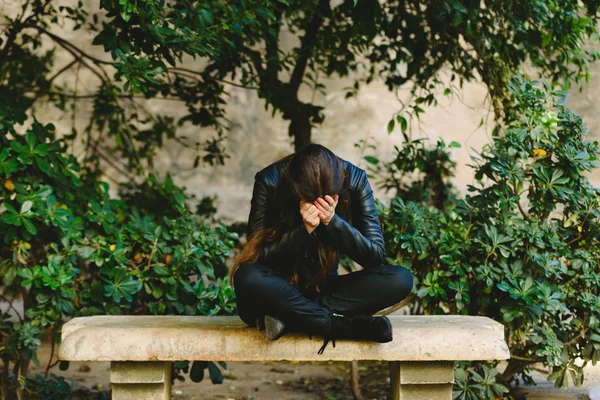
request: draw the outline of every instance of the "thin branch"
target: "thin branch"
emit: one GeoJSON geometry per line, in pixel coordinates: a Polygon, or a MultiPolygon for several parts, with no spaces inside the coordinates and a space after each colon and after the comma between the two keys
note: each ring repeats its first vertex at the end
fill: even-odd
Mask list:
{"type": "Polygon", "coordinates": [[[62,43],[70,47],[75,51],[79,53],[84,57],[92,61],[96,64],[103,65],[113,66],[114,62],[102,60],[96,57],[91,55],[72,43],[65,39],[57,35],[50,32],[43,28],[36,25],[27,25],[27,26],[35,29],[42,33],[43,33],[50,37],[54,40],[62,43]]]}
{"type": "Polygon", "coordinates": [[[28,25],[28,27],[35,29],[51,38],[52,39],[63,48],[69,52],[98,77],[104,84],[108,84],[110,82],[110,78],[106,72],[101,66],[102,64],[113,65],[112,63],[101,60],[89,55],[79,48],[66,40],[36,25],[28,25]],[[101,72],[99,72],[85,61],[84,58],[89,59],[97,65],[101,72]]]}
{"type": "MultiPolygon", "coordinates": [[[[50,87],[53,81],[60,75],[71,68],[71,67],[79,62],[79,59],[75,58],[74,60],[65,66],[56,73],[51,77],[49,78],[47,82],[47,86],[50,87]]],[[[44,90],[42,90],[37,92],[33,100],[31,101],[34,103],[43,95],[44,90]]],[[[79,65],[81,65],[80,62],[79,65]]]]}
{"type": "Polygon", "coordinates": [[[96,143],[92,143],[93,148],[100,157],[102,159],[106,162],[118,172],[123,175],[127,177],[129,178],[127,179],[132,179],[132,177],[128,171],[123,169],[113,161],[110,157],[105,154],[103,154],[104,149],[96,143]]]}
{"type": "MultiPolygon", "coordinates": [[[[32,94],[41,96],[46,95],[53,95],[60,96],[72,99],[91,99],[99,97],[97,94],[92,94],[78,95],[59,92],[47,90],[42,90],[38,91],[28,91],[24,94],[32,94]]],[[[144,96],[140,95],[121,94],[115,97],[126,99],[137,98],[135,99],[154,100],[163,100],[183,102],[183,100],[179,98],[169,97],[160,97],[148,98],[144,96]]]]}
{"type": "MultiPolygon", "coordinates": [[[[186,72],[194,74],[201,75],[201,72],[192,70],[187,68],[179,67],[172,67],[167,70],[175,75],[187,77],[194,80],[201,81],[199,79],[185,74],[181,74],[180,72],[186,72]]],[[[258,90],[258,87],[251,86],[247,86],[226,80],[221,79],[217,78],[213,78],[215,81],[227,84],[233,86],[245,89],[252,90],[258,90]]]]}
{"type": "Polygon", "coordinates": [[[21,14],[14,22],[13,28],[10,32],[0,55],[0,65],[3,64],[5,58],[14,41],[15,41],[18,34],[24,27],[24,23],[28,21],[32,16],[30,16],[23,22],[23,18],[29,6],[30,0],[27,0],[25,4],[23,5],[21,14]]]}
{"type": "MultiPolygon", "coordinates": [[[[568,242],[567,242],[566,246],[569,246],[582,238],[582,233],[578,231],[578,235],[574,238],[568,242]]],[[[591,211],[591,205],[589,205],[585,216],[580,226],[582,227],[585,223],[591,211]]]]}
{"type": "Polygon", "coordinates": [[[50,84],[60,75],[69,69],[79,61],[76,57],[75,59],[68,64],[66,65],[51,77],[49,78],[47,83],[50,84]]]}
{"type": "Polygon", "coordinates": [[[581,329],[580,333],[572,339],[565,343],[563,344],[567,346],[572,345],[579,341],[581,339],[585,338],[585,333],[589,330],[589,326],[585,328],[581,329]]]}
{"type": "MultiPolygon", "coordinates": [[[[525,211],[522,207],[520,200],[520,199],[516,201],[517,206],[520,212],[525,220],[529,220],[529,217],[525,211]]],[[[518,193],[517,187],[517,183],[515,182],[513,186],[513,188],[512,195],[520,197],[518,193]]]]}
{"type": "Polygon", "coordinates": [[[374,315],[388,315],[396,311],[405,306],[414,300],[416,296],[414,293],[412,293],[408,295],[408,296],[398,303],[378,312],[374,315]]]}
{"type": "MultiPolygon", "coordinates": [[[[47,377],[50,369],[51,367],[52,360],[54,356],[55,348],[55,342],[54,337],[51,337],[51,350],[50,355],[45,372],[45,377],[47,377]]],[[[54,334],[54,330],[55,330],[53,327],[52,332],[53,330],[52,334],[54,334]]]]}
{"type": "Polygon", "coordinates": [[[512,354],[510,355],[510,359],[512,359],[521,361],[525,361],[533,363],[543,362],[544,360],[545,359],[541,358],[536,359],[518,356],[512,354]]]}
{"type": "Polygon", "coordinates": [[[250,90],[257,90],[260,88],[253,86],[247,86],[240,84],[235,83],[230,81],[225,80],[216,78],[213,78],[218,82],[224,83],[226,84],[237,87],[250,90]]]}
{"type": "Polygon", "coordinates": [[[0,295],[0,299],[1,299],[6,302],[9,306],[9,309],[12,309],[15,313],[15,314],[21,323],[23,322],[23,321],[18,311],[12,304],[12,302],[7,299],[4,295],[0,295]]]}

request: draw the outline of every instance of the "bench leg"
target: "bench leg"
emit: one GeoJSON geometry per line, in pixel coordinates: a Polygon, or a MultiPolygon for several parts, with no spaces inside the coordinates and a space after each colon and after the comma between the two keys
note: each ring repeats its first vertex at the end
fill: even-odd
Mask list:
{"type": "Polygon", "coordinates": [[[111,362],[111,374],[112,400],[171,400],[171,362],[148,362],[128,361],[114,362],[111,362]]]}
{"type": "Polygon", "coordinates": [[[452,390],[454,379],[454,363],[450,361],[426,362],[408,362],[390,361],[389,365],[391,384],[391,400],[452,400],[452,390]]]}

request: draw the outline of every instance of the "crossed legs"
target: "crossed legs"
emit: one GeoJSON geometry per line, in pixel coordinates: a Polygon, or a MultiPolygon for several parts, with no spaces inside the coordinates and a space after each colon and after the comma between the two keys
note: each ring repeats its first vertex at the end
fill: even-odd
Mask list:
{"type": "Polygon", "coordinates": [[[412,274],[403,267],[392,265],[383,265],[340,276],[332,276],[326,289],[314,301],[308,298],[298,289],[283,278],[277,275],[271,267],[255,264],[242,264],[234,274],[234,284],[237,300],[238,312],[241,319],[249,325],[254,325],[256,318],[261,318],[266,314],[274,316],[284,322],[291,330],[317,334],[325,334],[329,331],[332,312],[348,316],[360,314],[371,315],[404,299],[411,291],[413,284],[412,274]]]}

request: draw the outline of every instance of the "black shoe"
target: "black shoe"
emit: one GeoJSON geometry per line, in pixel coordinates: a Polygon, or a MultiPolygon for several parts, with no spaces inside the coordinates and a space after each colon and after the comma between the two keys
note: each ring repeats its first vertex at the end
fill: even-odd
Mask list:
{"type": "Polygon", "coordinates": [[[286,331],[285,324],[280,320],[274,317],[265,314],[264,321],[264,326],[267,339],[272,340],[276,340],[280,338],[286,331]]]}
{"type": "Polygon", "coordinates": [[[365,340],[383,343],[389,342],[393,339],[391,322],[387,317],[383,316],[357,315],[353,317],[348,317],[338,314],[333,314],[331,318],[331,324],[329,333],[325,337],[323,346],[319,349],[318,354],[322,354],[330,340],[335,348],[335,339],[350,339],[365,340]]]}

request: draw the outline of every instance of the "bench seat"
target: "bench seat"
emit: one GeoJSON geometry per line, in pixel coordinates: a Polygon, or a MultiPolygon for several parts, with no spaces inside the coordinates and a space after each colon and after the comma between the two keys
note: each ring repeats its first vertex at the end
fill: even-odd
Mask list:
{"type": "Polygon", "coordinates": [[[450,399],[453,380],[453,360],[503,360],[509,358],[509,351],[504,339],[503,325],[486,317],[468,316],[413,316],[389,315],[394,329],[394,341],[387,343],[377,343],[362,341],[337,340],[335,349],[330,343],[322,355],[317,354],[323,338],[297,334],[287,334],[276,341],[267,340],[264,333],[246,325],[237,317],[213,316],[98,316],[74,318],[63,326],[58,359],[73,361],[111,361],[111,379],[114,399],[170,399],[170,380],[171,362],[182,360],[231,361],[317,361],[388,360],[390,364],[393,399],[450,399]]]}

